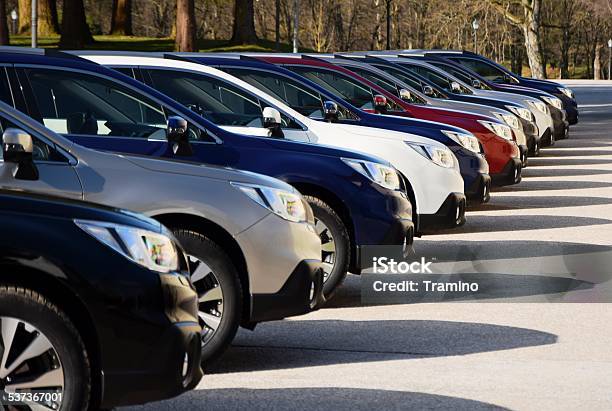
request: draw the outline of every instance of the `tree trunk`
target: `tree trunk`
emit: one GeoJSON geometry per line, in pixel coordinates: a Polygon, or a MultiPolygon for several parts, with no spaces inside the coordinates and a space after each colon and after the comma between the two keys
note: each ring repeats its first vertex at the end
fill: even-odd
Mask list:
{"type": "Polygon", "coordinates": [[[230,42],[232,44],[256,44],[258,40],[255,28],[254,19],[254,4],[253,0],[235,0],[233,33],[230,42]]]}
{"type": "Polygon", "coordinates": [[[595,49],[595,56],[593,66],[593,76],[594,80],[600,80],[601,78],[601,46],[598,44],[595,49]]]}
{"type": "Polygon", "coordinates": [[[31,0],[18,0],[18,25],[17,34],[29,34],[31,27],[31,0]]]}
{"type": "Polygon", "coordinates": [[[6,0],[0,0],[0,45],[9,45],[9,34],[7,17],[6,10],[6,0]]]}
{"type": "Polygon", "coordinates": [[[64,0],[63,5],[60,45],[61,48],[68,49],[79,49],[94,42],[92,35],[86,21],[83,0],[64,0]]]}
{"type": "Polygon", "coordinates": [[[280,0],[275,0],[275,50],[280,52],[280,0]]]}
{"type": "Polygon", "coordinates": [[[540,22],[541,0],[532,0],[532,8],[525,8],[525,20],[523,29],[528,60],[531,69],[532,77],[540,79],[544,79],[546,75],[543,63],[539,36],[540,22]]]}
{"type": "MultiPolygon", "coordinates": [[[[56,2],[55,0],[38,0],[38,36],[47,36],[56,35],[60,32],[56,2]]],[[[18,14],[19,24],[17,30],[18,34],[29,34],[31,30],[31,9],[32,5],[31,0],[18,0],[18,14]]]]}
{"type": "Polygon", "coordinates": [[[175,49],[178,51],[196,51],[195,40],[195,32],[196,28],[195,21],[195,9],[194,0],[177,0],[176,21],[176,28],[175,49]]]}
{"type": "Polygon", "coordinates": [[[60,31],[58,19],[56,0],[38,0],[38,36],[46,36],[57,35],[60,31]]]}
{"type": "Polygon", "coordinates": [[[110,34],[113,35],[122,35],[129,36],[133,35],[132,24],[132,0],[113,0],[113,5],[110,34]]]}

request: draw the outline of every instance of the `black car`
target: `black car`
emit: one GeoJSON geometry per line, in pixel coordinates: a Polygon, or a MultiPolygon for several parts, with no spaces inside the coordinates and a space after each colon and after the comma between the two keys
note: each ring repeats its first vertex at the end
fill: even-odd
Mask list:
{"type": "Polygon", "coordinates": [[[77,410],[105,408],[170,398],[194,387],[202,377],[200,365],[200,328],[197,318],[197,296],[188,278],[187,261],[180,247],[169,232],[157,222],[137,214],[79,202],[5,191],[0,191],[0,404],[13,404],[15,409],[77,410]]]}

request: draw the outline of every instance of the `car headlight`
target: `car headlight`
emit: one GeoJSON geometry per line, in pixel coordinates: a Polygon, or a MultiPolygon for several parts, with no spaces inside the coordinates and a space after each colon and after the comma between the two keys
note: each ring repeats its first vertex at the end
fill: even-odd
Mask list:
{"type": "Polygon", "coordinates": [[[513,135],[512,131],[509,126],[504,124],[487,121],[482,120],[478,120],[480,124],[484,126],[495,134],[507,140],[513,140],[513,135]]]}
{"type": "Polygon", "coordinates": [[[401,186],[399,174],[397,172],[393,167],[378,163],[363,160],[343,158],[342,160],[348,165],[361,174],[385,188],[393,190],[400,190],[401,186]]]}
{"type": "Polygon", "coordinates": [[[506,114],[497,112],[495,114],[498,119],[504,122],[509,126],[514,129],[518,129],[521,128],[521,124],[517,116],[510,114],[506,114]]]}
{"type": "Polygon", "coordinates": [[[558,87],[557,89],[562,93],[569,98],[573,99],[574,98],[574,94],[572,90],[568,88],[562,87],[558,87]]]}
{"type": "Polygon", "coordinates": [[[446,168],[453,168],[456,164],[454,155],[451,150],[445,147],[439,147],[431,145],[425,144],[419,144],[406,141],[404,142],[416,151],[423,156],[437,165],[446,168]]]}
{"type": "Polygon", "coordinates": [[[561,100],[555,97],[543,96],[540,97],[543,99],[549,104],[560,110],[564,109],[563,108],[563,104],[561,100]]]}
{"type": "Polygon", "coordinates": [[[307,213],[305,201],[301,195],[297,192],[291,192],[270,187],[252,184],[231,182],[232,186],[238,189],[254,201],[264,207],[270,210],[282,218],[295,222],[303,222],[307,221],[307,213]]]}
{"type": "Polygon", "coordinates": [[[530,106],[536,109],[545,114],[550,115],[550,110],[549,110],[547,105],[544,102],[536,100],[537,101],[530,101],[528,102],[530,106]]]}
{"type": "Polygon", "coordinates": [[[445,130],[441,130],[444,134],[458,143],[464,147],[472,151],[477,153],[481,153],[481,149],[480,144],[477,138],[473,135],[445,130]]]}
{"type": "Polygon", "coordinates": [[[513,113],[518,116],[528,121],[534,121],[534,116],[532,112],[528,109],[523,107],[519,107],[507,105],[506,108],[513,113]]]}
{"type": "Polygon", "coordinates": [[[179,269],[179,261],[177,248],[173,240],[166,235],[130,226],[104,222],[85,220],[74,220],[75,224],[87,233],[125,257],[151,270],[165,273],[179,269]]]}

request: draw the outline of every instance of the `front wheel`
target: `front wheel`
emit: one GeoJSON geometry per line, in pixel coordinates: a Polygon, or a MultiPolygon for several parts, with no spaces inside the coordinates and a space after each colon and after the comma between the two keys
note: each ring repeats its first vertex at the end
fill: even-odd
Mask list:
{"type": "Polygon", "coordinates": [[[87,353],[80,335],[70,320],[60,309],[37,292],[20,287],[0,285],[0,404],[15,404],[7,409],[80,411],[87,409],[91,393],[91,371],[87,353]]]}
{"type": "Polygon", "coordinates": [[[175,236],[183,246],[188,256],[192,282],[197,291],[199,308],[198,310],[199,322],[202,327],[202,364],[206,364],[219,357],[231,343],[236,334],[240,323],[243,304],[242,289],[237,270],[226,253],[214,242],[201,233],[180,229],[173,229],[175,236]]]}
{"type": "Polygon", "coordinates": [[[350,256],[350,242],[348,232],[341,219],[333,209],[319,198],[311,196],[303,196],[307,201],[313,210],[315,221],[315,229],[321,240],[322,259],[322,266],[324,273],[324,280],[323,291],[324,295],[328,300],[332,298],[335,292],[342,283],[347,275],[350,256]]]}

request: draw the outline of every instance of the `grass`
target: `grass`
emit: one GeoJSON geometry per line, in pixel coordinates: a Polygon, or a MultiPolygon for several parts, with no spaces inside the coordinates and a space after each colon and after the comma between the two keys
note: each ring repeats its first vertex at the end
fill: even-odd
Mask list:
{"type": "MultiPolygon", "coordinates": [[[[149,51],[153,52],[170,51],[174,50],[174,38],[160,38],[142,37],[98,35],[94,36],[95,42],[87,47],[88,49],[101,50],[149,51]]],[[[275,51],[275,41],[261,40],[255,45],[229,45],[227,41],[221,40],[206,40],[202,39],[197,41],[198,51],[207,52],[268,52],[275,51]]],[[[45,48],[58,48],[59,44],[59,36],[43,37],[38,39],[38,46],[45,48]]],[[[10,46],[17,46],[28,47],[32,44],[29,36],[11,36],[10,41],[10,46]]],[[[288,44],[281,43],[280,48],[282,52],[290,52],[293,48],[288,44]]],[[[308,49],[300,49],[300,51],[313,51],[308,49]]]]}

